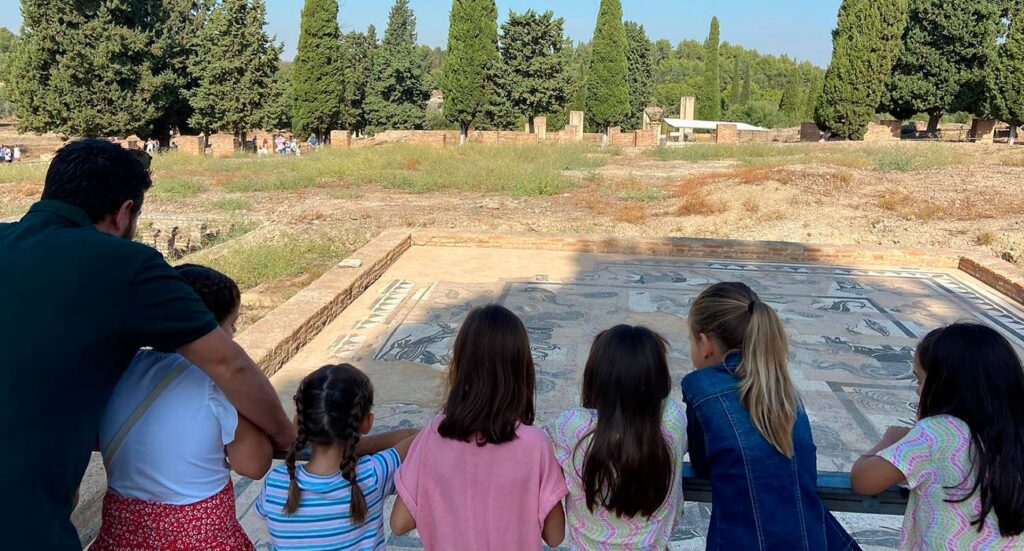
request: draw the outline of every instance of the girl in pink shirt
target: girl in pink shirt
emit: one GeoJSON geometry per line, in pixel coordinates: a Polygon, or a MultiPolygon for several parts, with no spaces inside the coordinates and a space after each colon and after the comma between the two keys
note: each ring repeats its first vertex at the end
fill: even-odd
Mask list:
{"type": "Polygon", "coordinates": [[[417,528],[425,550],[470,549],[484,551],[541,549],[541,540],[555,548],[564,540],[565,518],[561,501],[568,491],[551,443],[543,430],[533,427],[535,372],[526,329],[520,319],[504,307],[492,305],[470,311],[457,337],[448,374],[447,400],[442,412],[414,440],[407,459],[398,470],[395,481],[398,496],[390,520],[393,532],[399,536],[417,528]]]}

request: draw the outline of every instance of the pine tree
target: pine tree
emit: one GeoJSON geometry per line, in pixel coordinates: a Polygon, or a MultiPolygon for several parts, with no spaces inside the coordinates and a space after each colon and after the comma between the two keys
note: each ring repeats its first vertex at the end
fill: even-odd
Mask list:
{"type": "Polygon", "coordinates": [[[464,144],[470,127],[492,101],[495,93],[494,79],[498,70],[497,23],[497,12],[494,0],[454,0],[451,8],[448,41],[448,54],[445,60],[442,87],[444,94],[444,113],[448,121],[458,124],[460,129],[460,141],[464,144]]]}
{"type": "Polygon", "coordinates": [[[294,100],[292,92],[292,64],[279,63],[258,118],[258,127],[267,130],[290,130],[292,126],[292,118],[294,100]]]}
{"type": "Polygon", "coordinates": [[[735,62],[728,103],[730,107],[740,104],[742,93],[743,81],[742,83],[741,60],[737,55],[735,62]]]}
{"type": "Polygon", "coordinates": [[[586,117],[605,134],[604,141],[608,141],[608,128],[622,123],[629,112],[628,66],[627,53],[628,45],[624,26],[622,20],[622,12],[620,0],[601,0],[596,26],[591,46],[591,59],[586,84],[586,117]]]}
{"type": "Polygon", "coordinates": [[[300,31],[297,50],[292,71],[293,116],[292,127],[293,132],[303,138],[313,134],[324,136],[338,125],[344,90],[344,68],[341,64],[339,43],[340,35],[338,24],[338,0],[305,0],[301,15],[300,31]]]}
{"type": "Polygon", "coordinates": [[[1018,128],[1024,123],[1024,79],[1020,76],[1024,74],[1024,3],[1017,5],[1011,14],[1009,30],[998,52],[998,56],[987,76],[987,109],[983,109],[983,114],[1006,121],[1011,125],[1010,144],[1016,144],[1018,128]]]}
{"type": "Polygon", "coordinates": [[[721,93],[719,58],[719,50],[720,34],[719,21],[717,17],[712,17],[710,32],[704,46],[704,71],[702,83],[697,99],[696,111],[698,119],[716,121],[721,118],[721,106],[722,102],[721,93]]]}
{"type": "Polygon", "coordinates": [[[643,113],[653,96],[655,83],[653,43],[648,38],[643,26],[633,22],[624,22],[628,45],[627,60],[629,73],[629,98],[630,110],[622,125],[623,130],[639,130],[643,125],[643,113]]]}
{"type": "Polygon", "coordinates": [[[748,62],[744,64],[743,77],[744,82],[740,100],[740,105],[746,106],[750,103],[752,95],[752,79],[750,63],[748,62]]]}
{"type": "Polygon", "coordinates": [[[937,131],[941,117],[946,113],[958,111],[976,111],[982,96],[984,76],[996,54],[1001,15],[1005,0],[910,0],[909,19],[902,37],[899,53],[881,101],[881,111],[892,113],[898,119],[905,120],[918,113],[929,113],[929,132],[937,131]]]}
{"type": "Polygon", "coordinates": [[[282,47],[275,45],[265,31],[265,6],[263,0],[222,0],[213,10],[200,35],[198,54],[190,70],[199,85],[189,96],[194,112],[189,123],[205,132],[221,131],[234,133],[240,139],[248,131],[261,125],[265,116],[265,102],[272,89],[282,47]]]}
{"type": "Polygon", "coordinates": [[[100,3],[24,0],[21,5],[23,20],[22,34],[8,60],[11,64],[9,88],[5,93],[12,101],[19,115],[18,130],[30,132],[54,132],[66,136],[123,136],[135,133],[149,135],[155,121],[166,108],[172,76],[155,70],[152,52],[156,30],[153,25],[159,20],[158,6],[127,0],[110,0],[100,3]]]}
{"type": "Polygon", "coordinates": [[[396,0],[390,12],[389,21],[380,46],[376,52],[372,74],[368,87],[364,107],[368,128],[372,131],[392,129],[421,129],[425,121],[425,105],[430,93],[426,83],[426,67],[416,48],[416,19],[406,0],[396,0]]]}
{"type": "Polygon", "coordinates": [[[189,69],[197,56],[199,36],[215,4],[215,0],[164,0],[153,4],[160,7],[157,26],[154,35],[156,43],[152,49],[156,71],[169,77],[172,82],[166,89],[166,96],[163,101],[165,106],[153,125],[153,136],[168,144],[171,131],[175,130],[183,134],[193,134],[197,132],[188,122],[193,113],[189,95],[199,86],[189,69]]]}
{"type": "Polygon", "coordinates": [[[376,52],[378,47],[375,27],[370,25],[366,33],[353,32],[345,34],[342,40],[342,57],[345,70],[345,86],[344,99],[341,111],[341,126],[354,132],[359,132],[367,128],[367,124],[364,106],[366,99],[369,82],[371,78],[376,52]]]}
{"type": "Polygon", "coordinates": [[[780,111],[791,118],[796,118],[800,113],[802,107],[800,85],[800,76],[798,70],[794,68],[789,73],[780,103],[779,108],[780,111]]]}
{"type": "Polygon", "coordinates": [[[555,17],[551,10],[541,14],[531,10],[521,14],[510,12],[508,19],[501,27],[500,49],[503,77],[499,80],[501,92],[514,114],[526,117],[530,131],[534,132],[534,117],[553,112],[561,108],[568,102],[573,83],[569,66],[568,49],[569,43],[564,34],[564,19],[555,17]]]}
{"type": "Polygon", "coordinates": [[[833,34],[833,53],[832,62],[826,74],[822,93],[814,116],[819,127],[842,139],[863,140],[867,125],[874,116],[885,88],[886,81],[895,60],[908,15],[908,0],[844,0],[839,10],[838,25],[833,34]]]}

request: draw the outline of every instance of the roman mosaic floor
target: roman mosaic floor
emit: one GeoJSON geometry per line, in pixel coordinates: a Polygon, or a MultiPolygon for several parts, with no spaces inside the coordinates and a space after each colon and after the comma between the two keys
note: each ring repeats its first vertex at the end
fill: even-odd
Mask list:
{"type": "MultiPolygon", "coordinates": [[[[878,439],[888,425],[908,425],[914,420],[916,399],[910,365],[916,341],[933,327],[962,319],[977,320],[998,328],[1019,348],[1024,348],[1024,311],[959,272],[907,270],[865,270],[828,266],[696,260],[515,250],[413,247],[373,286],[271,379],[288,408],[297,384],[305,374],[325,363],[349,362],[367,371],[376,386],[376,430],[422,426],[437,410],[441,379],[460,323],[470,308],[492,302],[502,303],[521,316],[529,330],[538,372],[537,423],[546,423],[564,409],[577,404],[579,380],[592,337],[599,331],[619,323],[643,324],[662,333],[671,342],[671,362],[677,399],[679,379],[690,370],[685,320],[689,304],[704,287],[717,281],[743,281],[777,309],[786,325],[791,345],[792,371],[812,421],[820,471],[848,471],[855,459],[878,439]]],[[[896,546],[901,518],[861,515],[840,515],[842,521],[866,548],[891,548],[896,546]]],[[[671,549],[702,549],[709,512],[706,505],[688,503],[671,549]]],[[[260,484],[244,480],[237,485],[239,515],[259,549],[269,549],[268,536],[252,505],[260,484]]],[[[389,549],[419,548],[416,537],[389,538],[389,549]]]]}

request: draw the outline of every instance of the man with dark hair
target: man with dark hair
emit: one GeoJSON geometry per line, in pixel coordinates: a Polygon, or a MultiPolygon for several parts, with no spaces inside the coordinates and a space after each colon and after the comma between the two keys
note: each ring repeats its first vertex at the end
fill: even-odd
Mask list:
{"type": "Polygon", "coordinates": [[[70,519],[74,495],[96,441],[99,421],[112,390],[139,347],[178,352],[205,371],[243,415],[266,431],[279,449],[291,447],[295,434],[270,383],[248,356],[219,327],[200,299],[154,249],[132,241],[145,193],[152,183],[146,165],[132,152],[104,140],[82,140],[68,144],[56,153],[47,173],[42,197],[18,223],[0,224],[0,432],[0,472],[4,472],[4,490],[0,497],[0,532],[5,549],[68,550],[82,547],[70,519]]]}

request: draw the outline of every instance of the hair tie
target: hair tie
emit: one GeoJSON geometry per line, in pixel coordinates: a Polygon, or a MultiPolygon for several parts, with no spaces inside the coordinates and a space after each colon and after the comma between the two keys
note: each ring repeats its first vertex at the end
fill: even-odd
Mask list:
{"type": "Polygon", "coordinates": [[[757,300],[753,300],[749,303],[748,308],[748,313],[752,315],[753,315],[755,308],[756,303],[757,305],[757,300]]]}

